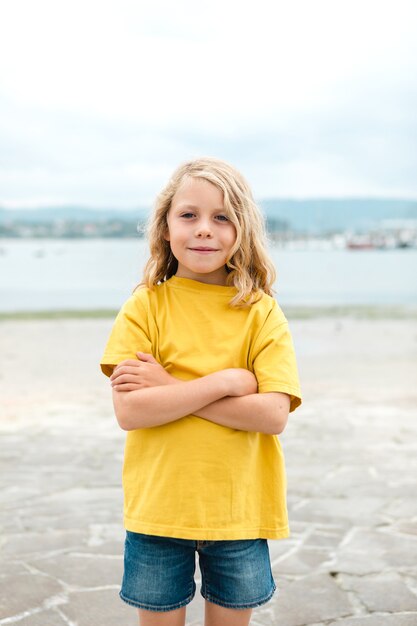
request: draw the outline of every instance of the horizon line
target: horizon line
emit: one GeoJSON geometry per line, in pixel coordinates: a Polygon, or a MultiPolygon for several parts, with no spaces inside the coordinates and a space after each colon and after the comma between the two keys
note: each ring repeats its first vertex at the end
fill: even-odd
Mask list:
{"type": "MultiPolygon", "coordinates": [[[[126,211],[149,210],[155,202],[153,201],[147,205],[143,204],[124,206],[91,204],[85,203],[59,202],[53,203],[53,202],[30,204],[23,202],[18,204],[14,202],[11,203],[7,202],[0,203],[0,211],[10,211],[19,210],[30,211],[54,209],[76,209],[98,211],[126,211]]],[[[261,199],[254,198],[257,203],[262,204],[262,202],[277,201],[303,202],[318,201],[368,201],[417,202],[417,196],[413,197],[412,196],[350,195],[343,196],[339,195],[329,196],[268,196],[261,199]]]]}

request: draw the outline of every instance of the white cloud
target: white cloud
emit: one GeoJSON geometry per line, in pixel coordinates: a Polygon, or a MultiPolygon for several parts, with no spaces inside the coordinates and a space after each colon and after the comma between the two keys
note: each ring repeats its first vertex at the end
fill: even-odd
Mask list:
{"type": "Polygon", "coordinates": [[[277,176],[261,176],[259,194],[291,195],[301,186],[306,195],[356,194],[368,189],[370,193],[417,193],[412,171],[416,163],[409,137],[415,132],[416,87],[411,81],[417,70],[417,46],[414,28],[417,16],[417,4],[411,0],[339,0],[309,0],[244,2],[215,0],[204,4],[189,1],[140,3],[134,0],[54,2],[50,0],[15,0],[0,8],[0,92],[4,97],[0,119],[2,202],[30,201],[30,197],[48,197],[47,189],[56,188],[53,196],[101,204],[111,197],[111,203],[130,204],[148,200],[179,160],[205,153],[218,154],[235,162],[249,176],[251,171],[277,172],[283,184],[273,187],[277,176]],[[399,154],[390,168],[393,149],[399,154]]]}

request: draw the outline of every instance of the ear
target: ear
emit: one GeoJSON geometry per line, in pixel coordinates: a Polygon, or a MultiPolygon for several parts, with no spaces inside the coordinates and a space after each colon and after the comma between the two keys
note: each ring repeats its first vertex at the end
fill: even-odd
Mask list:
{"type": "Polygon", "coordinates": [[[170,241],[170,237],[169,230],[167,227],[166,231],[165,231],[163,236],[165,240],[169,242],[170,241]]]}

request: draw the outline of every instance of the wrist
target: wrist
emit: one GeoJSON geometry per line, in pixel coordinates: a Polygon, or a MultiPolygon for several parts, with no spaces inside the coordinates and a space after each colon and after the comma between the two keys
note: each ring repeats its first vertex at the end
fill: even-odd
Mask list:
{"type": "Polygon", "coordinates": [[[221,370],[216,373],[218,379],[218,383],[220,386],[223,393],[223,397],[231,396],[235,395],[236,385],[236,370],[233,368],[229,368],[227,369],[221,370]]]}
{"type": "Polygon", "coordinates": [[[233,386],[232,379],[232,374],[233,370],[226,369],[211,373],[204,377],[206,379],[206,383],[213,387],[217,392],[217,397],[220,398],[230,395],[230,392],[233,386]]]}

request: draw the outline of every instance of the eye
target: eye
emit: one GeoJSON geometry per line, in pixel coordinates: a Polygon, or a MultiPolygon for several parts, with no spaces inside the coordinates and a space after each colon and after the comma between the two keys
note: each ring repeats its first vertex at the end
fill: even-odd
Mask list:
{"type": "Polygon", "coordinates": [[[185,212],[181,214],[180,217],[187,219],[194,217],[194,213],[190,212],[185,212]]]}
{"type": "Polygon", "coordinates": [[[230,220],[229,219],[226,215],[220,214],[221,215],[217,215],[216,218],[218,221],[222,221],[226,222],[230,220]]]}

